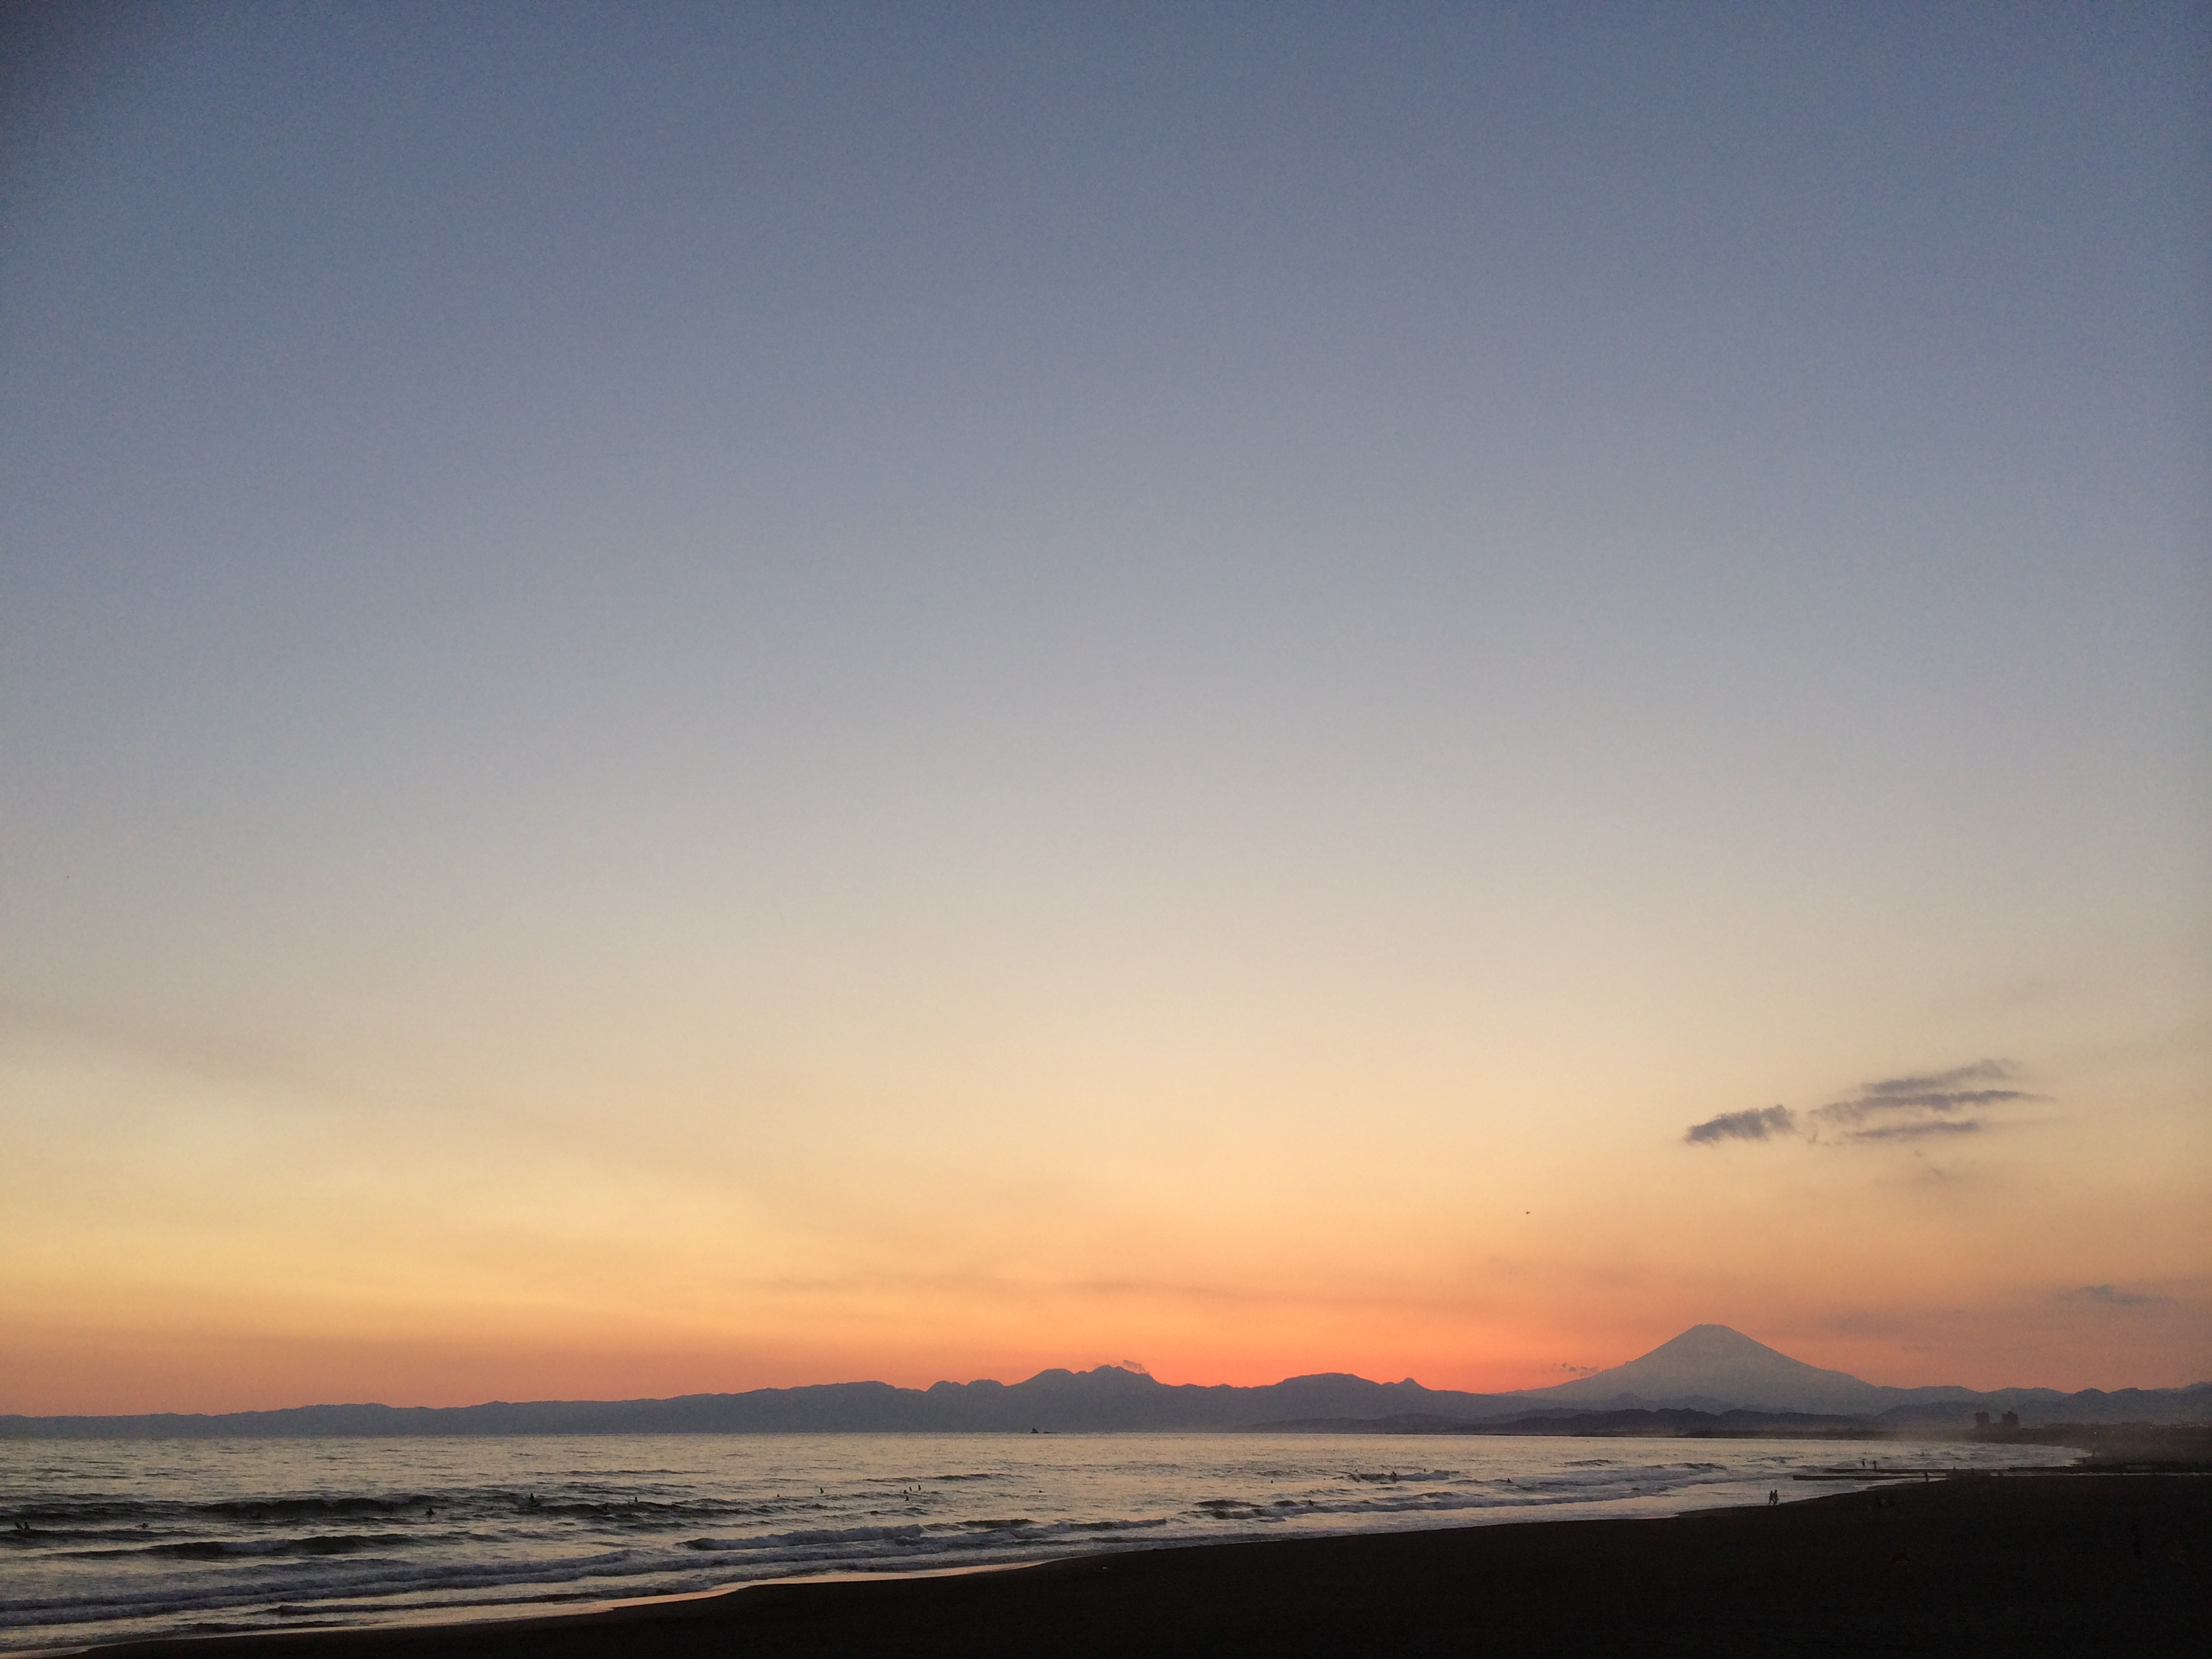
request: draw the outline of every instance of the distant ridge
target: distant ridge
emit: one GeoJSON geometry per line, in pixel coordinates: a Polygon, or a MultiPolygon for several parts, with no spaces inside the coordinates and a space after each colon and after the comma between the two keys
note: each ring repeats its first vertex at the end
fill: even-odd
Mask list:
{"type": "MultiPolygon", "coordinates": [[[[1927,1394],[1929,1390],[1902,1390],[1870,1384],[1842,1371],[1822,1369],[1801,1362],[1723,1325],[1700,1323],[1641,1357],[1599,1373],[1530,1392],[1529,1397],[1607,1408],[1672,1406],[1705,1410],[1739,1408],[1817,1413],[1881,1412],[1908,1394],[1927,1394]]],[[[1940,1389],[1934,1392],[1964,1396],[1964,1389],[1940,1389]]]]}
{"type": "Polygon", "coordinates": [[[1517,1400],[1588,1411],[1688,1410],[1717,1414],[1740,1411],[1848,1416],[1893,1426],[1966,1422],[1974,1412],[2016,1413],[2024,1423],[2198,1422],[2212,1417],[2212,1382],[2172,1389],[2062,1392],[2045,1389],[2013,1388],[1979,1392],[1950,1385],[1905,1388],[1872,1384],[1844,1372],[1811,1366],[1720,1324],[1699,1324],[1622,1365],[1543,1389],[1523,1391],[1517,1400]]]}
{"type": "Polygon", "coordinates": [[[1241,1429],[1290,1424],[1374,1425],[1426,1419],[1442,1425],[1536,1415],[1678,1412],[1819,1417],[1886,1425],[1966,1425],[1974,1411],[2016,1412],[2024,1423],[2194,1422],[2212,1419],[2212,1382],[2177,1389],[2098,1391],[1887,1388],[1796,1360],[1723,1325],[1704,1324],[1622,1365],[1547,1388],[1490,1395],[1427,1389],[1411,1379],[1388,1384],[1340,1373],[1301,1376],[1261,1387],[1162,1383],[1141,1372],[1110,1365],[1080,1373],[1054,1368],[1018,1383],[939,1382],[923,1390],[862,1382],[635,1401],[495,1402],[462,1407],[395,1407],[376,1404],[327,1405],[221,1414],[160,1413],[118,1416],[0,1416],[0,1437],[283,1437],[611,1433],[1106,1431],[1241,1429]]]}
{"type": "Polygon", "coordinates": [[[125,1417],[0,1417],[0,1436],[150,1437],[472,1435],[612,1432],[1097,1431],[1237,1429],[1274,1416],[1380,1418],[1422,1411],[1467,1420],[1510,1408],[1510,1398],[1426,1389],[1412,1381],[1384,1384],[1340,1373],[1300,1377],[1263,1388],[1164,1384],[1143,1373],[1108,1364],[1084,1373],[1053,1369],[1016,1384],[939,1382],[923,1390],[862,1382],[626,1401],[495,1402],[463,1407],[394,1407],[374,1404],[329,1405],[204,1416],[168,1413],[125,1417]]]}

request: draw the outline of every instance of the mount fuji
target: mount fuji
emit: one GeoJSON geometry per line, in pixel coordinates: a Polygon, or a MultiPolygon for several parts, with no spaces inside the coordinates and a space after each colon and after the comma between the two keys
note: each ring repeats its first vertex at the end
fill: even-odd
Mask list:
{"type": "Polygon", "coordinates": [[[2062,1392],[2017,1388],[1982,1394],[1960,1387],[1888,1388],[1799,1361],[1723,1325],[1699,1324],[1625,1364],[1548,1387],[1492,1395],[1428,1389],[1411,1379],[1382,1383],[1346,1374],[1305,1375],[1262,1387],[1162,1383],[1141,1370],[1109,1365],[1082,1372],[1051,1369],[1018,1383],[941,1382],[924,1389],[863,1382],[640,1400],[502,1401],[451,1407],[326,1405],[209,1415],[0,1417],[0,1437],[479,1435],[551,1433],[1109,1431],[1282,1428],[1411,1432],[1490,1432],[1481,1425],[1519,1419],[1568,1419],[1580,1413],[1678,1409],[1851,1417],[1894,1426],[1919,1423],[1962,1426],[1972,1411],[2015,1412],[2027,1422],[2199,1422],[2212,1415],[2212,1382],[2177,1389],[2062,1392]]]}
{"type": "Polygon", "coordinates": [[[1858,1413],[1879,1412],[1910,1400],[1965,1395],[1967,1390],[1945,1388],[1905,1389],[1869,1383],[1843,1371],[1823,1369],[1799,1361],[1723,1325],[1700,1323],[1638,1358],[1586,1376],[1541,1389],[1517,1392],[1520,1399],[1585,1409],[1668,1407],[1715,1411],[1741,1408],[1782,1412],[1858,1413]]]}

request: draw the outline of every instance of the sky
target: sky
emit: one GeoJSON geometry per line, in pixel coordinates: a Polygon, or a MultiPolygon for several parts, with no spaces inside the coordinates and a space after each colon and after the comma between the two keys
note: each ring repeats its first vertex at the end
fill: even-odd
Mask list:
{"type": "Polygon", "coordinates": [[[2175,5],[133,5],[9,14],[0,165],[0,1412],[60,1413],[659,1395],[872,1377],[909,1385],[1132,1360],[1168,1382],[1257,1383],[1323,1370],[1482,1390],[1537,1386],[1625,1360],[1703,1321],[1887,1384],[2172,1386],[2212,1373],[2212,11],[2175,5]]]}

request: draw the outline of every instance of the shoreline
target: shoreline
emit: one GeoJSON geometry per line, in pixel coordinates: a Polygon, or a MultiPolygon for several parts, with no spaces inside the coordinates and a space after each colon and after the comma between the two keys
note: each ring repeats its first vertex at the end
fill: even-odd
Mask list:
{"type": "Polygon", "coordinates": [[[2157,1654],[2212,1651],[2212,1476],[2064,1471],[1907,1480],[1774,1505],[1705,1510],[1661,1518],[1569,1518],[1132,1550],[941,1572],[777,1579],[692,1595],[498,1619],[154,1638],[73,1650],[111,1659],[694,1659],[738,1651],[764,1656],[1016,1655],[1462,1653],[1480,1649],[1587,1654],[1852,1651],[2157,1654]]]}

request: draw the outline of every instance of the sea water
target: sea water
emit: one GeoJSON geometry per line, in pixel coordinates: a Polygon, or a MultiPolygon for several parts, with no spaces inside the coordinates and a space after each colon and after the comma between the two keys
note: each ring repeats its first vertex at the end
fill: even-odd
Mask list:
{"type": "Polygon", "coordinates": [[[1069,1435],[623,1435],[328,1439],[0,1440],[0,1650],[25,1650],[148,1637],[514,1615],[813,1574],[940,1570],[1042,1560],[1080,1552],[1595,1515],[1650,1516],[1838,1491],[1791,1477],[1882,1460],[1884,1468],[1996,1468],[2053,1462],[2051,1448],[1783,1441],[1189,1433],[1069,1435]]]}

